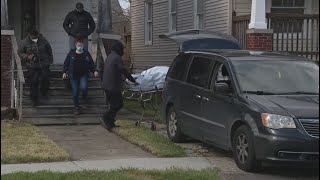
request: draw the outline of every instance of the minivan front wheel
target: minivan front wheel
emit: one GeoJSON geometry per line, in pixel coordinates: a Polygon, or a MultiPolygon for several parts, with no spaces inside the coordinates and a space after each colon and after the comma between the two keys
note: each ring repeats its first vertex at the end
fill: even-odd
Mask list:
{"type": "Polygon", "coordinates": [[[178,118],[177,114],[174,108],[175,107],[170,107],[167,113],[166,123],[167,125],[167,134],[170,140],[177,143],[183,142],[185,140],[185,136],[182,133],[179,125],[178,118]]]}
{"type": "Polygon", "coordinates": [[[251,129],[247,126],[240,126],[236,131],[233,137],[232,141],[233,155],[236,163],[239,168],[245,171],[250,172],[257,171],[261,168],[261,163],[255,159],[255,153],[253,141],[253,135],[251,129]]]}

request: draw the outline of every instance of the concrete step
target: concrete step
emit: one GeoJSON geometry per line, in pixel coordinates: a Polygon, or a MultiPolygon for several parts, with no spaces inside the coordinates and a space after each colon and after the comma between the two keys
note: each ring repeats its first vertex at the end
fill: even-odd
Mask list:
{"type": "MultiPolygon", "coordinates": [[[[71,94],[70,96],[61,96],[49,97],[49,98],[45,100],[41,98],[39,98],[39,104],[42,105],[73,105],[73,102],[71,94]]],[[[90,95],[92,96],[88,96],[88,100],[87,104],[90,105],[105,105],[106,101],[104,96],[98,96],[90,95]]],[[[24,97],[23,100],[23,105],[26,106],[31,106],[32,102],[30,98],[28,97],[24,97]]],[[[80,105],[82,102],[81,96],[80,95],[80,105]]]]}
{"type": "MultiPolygon", "coordinates": [[[[38,115],[34,114],[36,115],[25,115],[23,116],[23,120],[33,124],[34,125],[44,126],[49,125],[91,125],[100,124],[99,118],[101,118],[103,114],[82,114],[78,115],[70,114],[66,114],[46,115],[38,115]]],[[[127,110],[121,110],[118,114],[116,118],[116,119],[120,119],[133,120],[135,121],[140,119],[140,115],[126,111],[127,110]]]]}
{"type": "MultiPolygon", "coordinates": [[[[71,95],[71,90],[66,88],[67,87],[50,87],[49,92],[48,90],[48,95],[49,97],[56,96],[64,96],[71,95]]],[[[90,87],[88,88],[88,92],[89,96],[91,95],[102,96],[103,94],[103,89],[102,91],[101,87],[97,86],[98,87],[90,87]]],[[[23,95],[25,96],[29,96],[30,94],[30,87],[25,87],[24,90],[23,95]]]]}
{"type": "MultiPolygon", "coordinates": [[[[66,114],[73,114],[74,110],[74,106],[72,105],[55,105],[49,106],[38,106],[37,107],[25,106],[23,108],[23,113],[24,117],[26,115],[30,116],[33,115],[47,115],[66,114]]],[[[80,111],[81,113],[88,114],[102,114],[106,111],[107,107],[106,105],[83,105],[80,111]]]]}
{"type": "MultiPolygon", "coordinates": [[[[50,86],[53,87],[64,87],[69,80],[64,80],[61,78],[50,78],[50,86]]],[[[91,87],[98,87],[100,86],[101,88],[101,83],[100,79],[96,78],[90,78],[88,82],[88,86],[91,87]]],[[[24,87],[26,87],[30,86],[30,81],[27,80],[25,84],[24,83],[24,87]]]]}

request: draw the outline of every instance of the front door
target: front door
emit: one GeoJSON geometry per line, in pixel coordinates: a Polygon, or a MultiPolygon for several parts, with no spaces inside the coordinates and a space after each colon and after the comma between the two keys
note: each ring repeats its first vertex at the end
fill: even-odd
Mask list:
{"type": "Polygon", "coordinates": [[[228,66],[217,61],[217,63],[215,67],[214,76],[213,76],[210,90],[206,92],[206,101],[203,102],[203,115],[206,120],[206,124],[204,128],[205,137],[205,141],[206,141],[219,147],[226,149],[228,144],[228,130],[229,122],[238,117],[238,112],[241,112],[236,108],[239,106],[236,106],[237,100],[233,94],[234,90],[233,85],[229,71],[226,67],[228,66]],[[214,91],[215,87],[219,85],[219,83],[225,84],[225,85],[229,86],[231,90],[231,94],[222,94],[214,91]]]}
{"type": "Polygon", "coordinates": [[[203,134],[201,128],[203,123],[202,108],[203,97],[205,90],[209,88],[210,77],[212,73],[214,62],[213,60],[207,57],[199,56],[194,56],[187,77],[187,82],[181,90],[181,108],[180,112],[181,114],[181,118],[183,121],[183,131],[188,135],[196,139],[203,140],[203,134]]]}
{"type": "Polygon", "coordinates": [[[21,30],[21,39],[23,39],[27,36],[29,31],[34,28],[36,28],[36,9],[37,11],[36,5],[36,1],[34,0],[22,0],[21,3],[21,30]]]}
{"type": "Polygon", "coordinates": [[[53,51],[54,59],[53,64],[63,64],[69,50],[69,38],[67,34],[63,28],[63,22],[68,12],[73,11],[77,2],[83,2],[85,11],[91,12],[91,5],[90,0],[40,0],[39,3],[40,17],[39,22],[40,20],[40,31],[48,41],[52,47],[53,51]]]}

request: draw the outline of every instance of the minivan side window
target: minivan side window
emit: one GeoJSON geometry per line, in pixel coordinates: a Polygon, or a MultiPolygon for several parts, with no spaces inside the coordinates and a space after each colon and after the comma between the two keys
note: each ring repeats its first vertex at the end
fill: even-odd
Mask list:
{"type": "Polygon", "coordinates": [[[204,57],[194,57],[188,74],[187,82],[194,85],[204,88],[208,88],[209,87],[211,75],[213,70],[214,62],[212,59],[204,57]]]}
{"type": "Polygon", "coordinates": [[[172,78],[173,79],[182,81],[185,80],[186,75],[188,68],[190,60],[190,54],[188,54],[180,53],[175,59],[168,73],[168,77],[172,78]]]}

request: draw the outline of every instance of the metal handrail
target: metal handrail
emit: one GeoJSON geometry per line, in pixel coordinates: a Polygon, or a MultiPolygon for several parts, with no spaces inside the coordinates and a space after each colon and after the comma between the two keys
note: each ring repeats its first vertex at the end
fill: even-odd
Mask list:
{"type": "Polygon", "coordinates": [[[23,96],[23,85],[25,84],[25,80],[23,72],[21,60],[19,55],[18,54],[18,46],[16,38],[14,35],[11,35],[12,49],[12,54],[11,71],[12,75],[11,91],[11,107],[16,109],[18,114],[19,122],[22,118],[22,114],[23,96]],[[15,70],[17,70],[17,80],[15,80],[15,70]]]}

